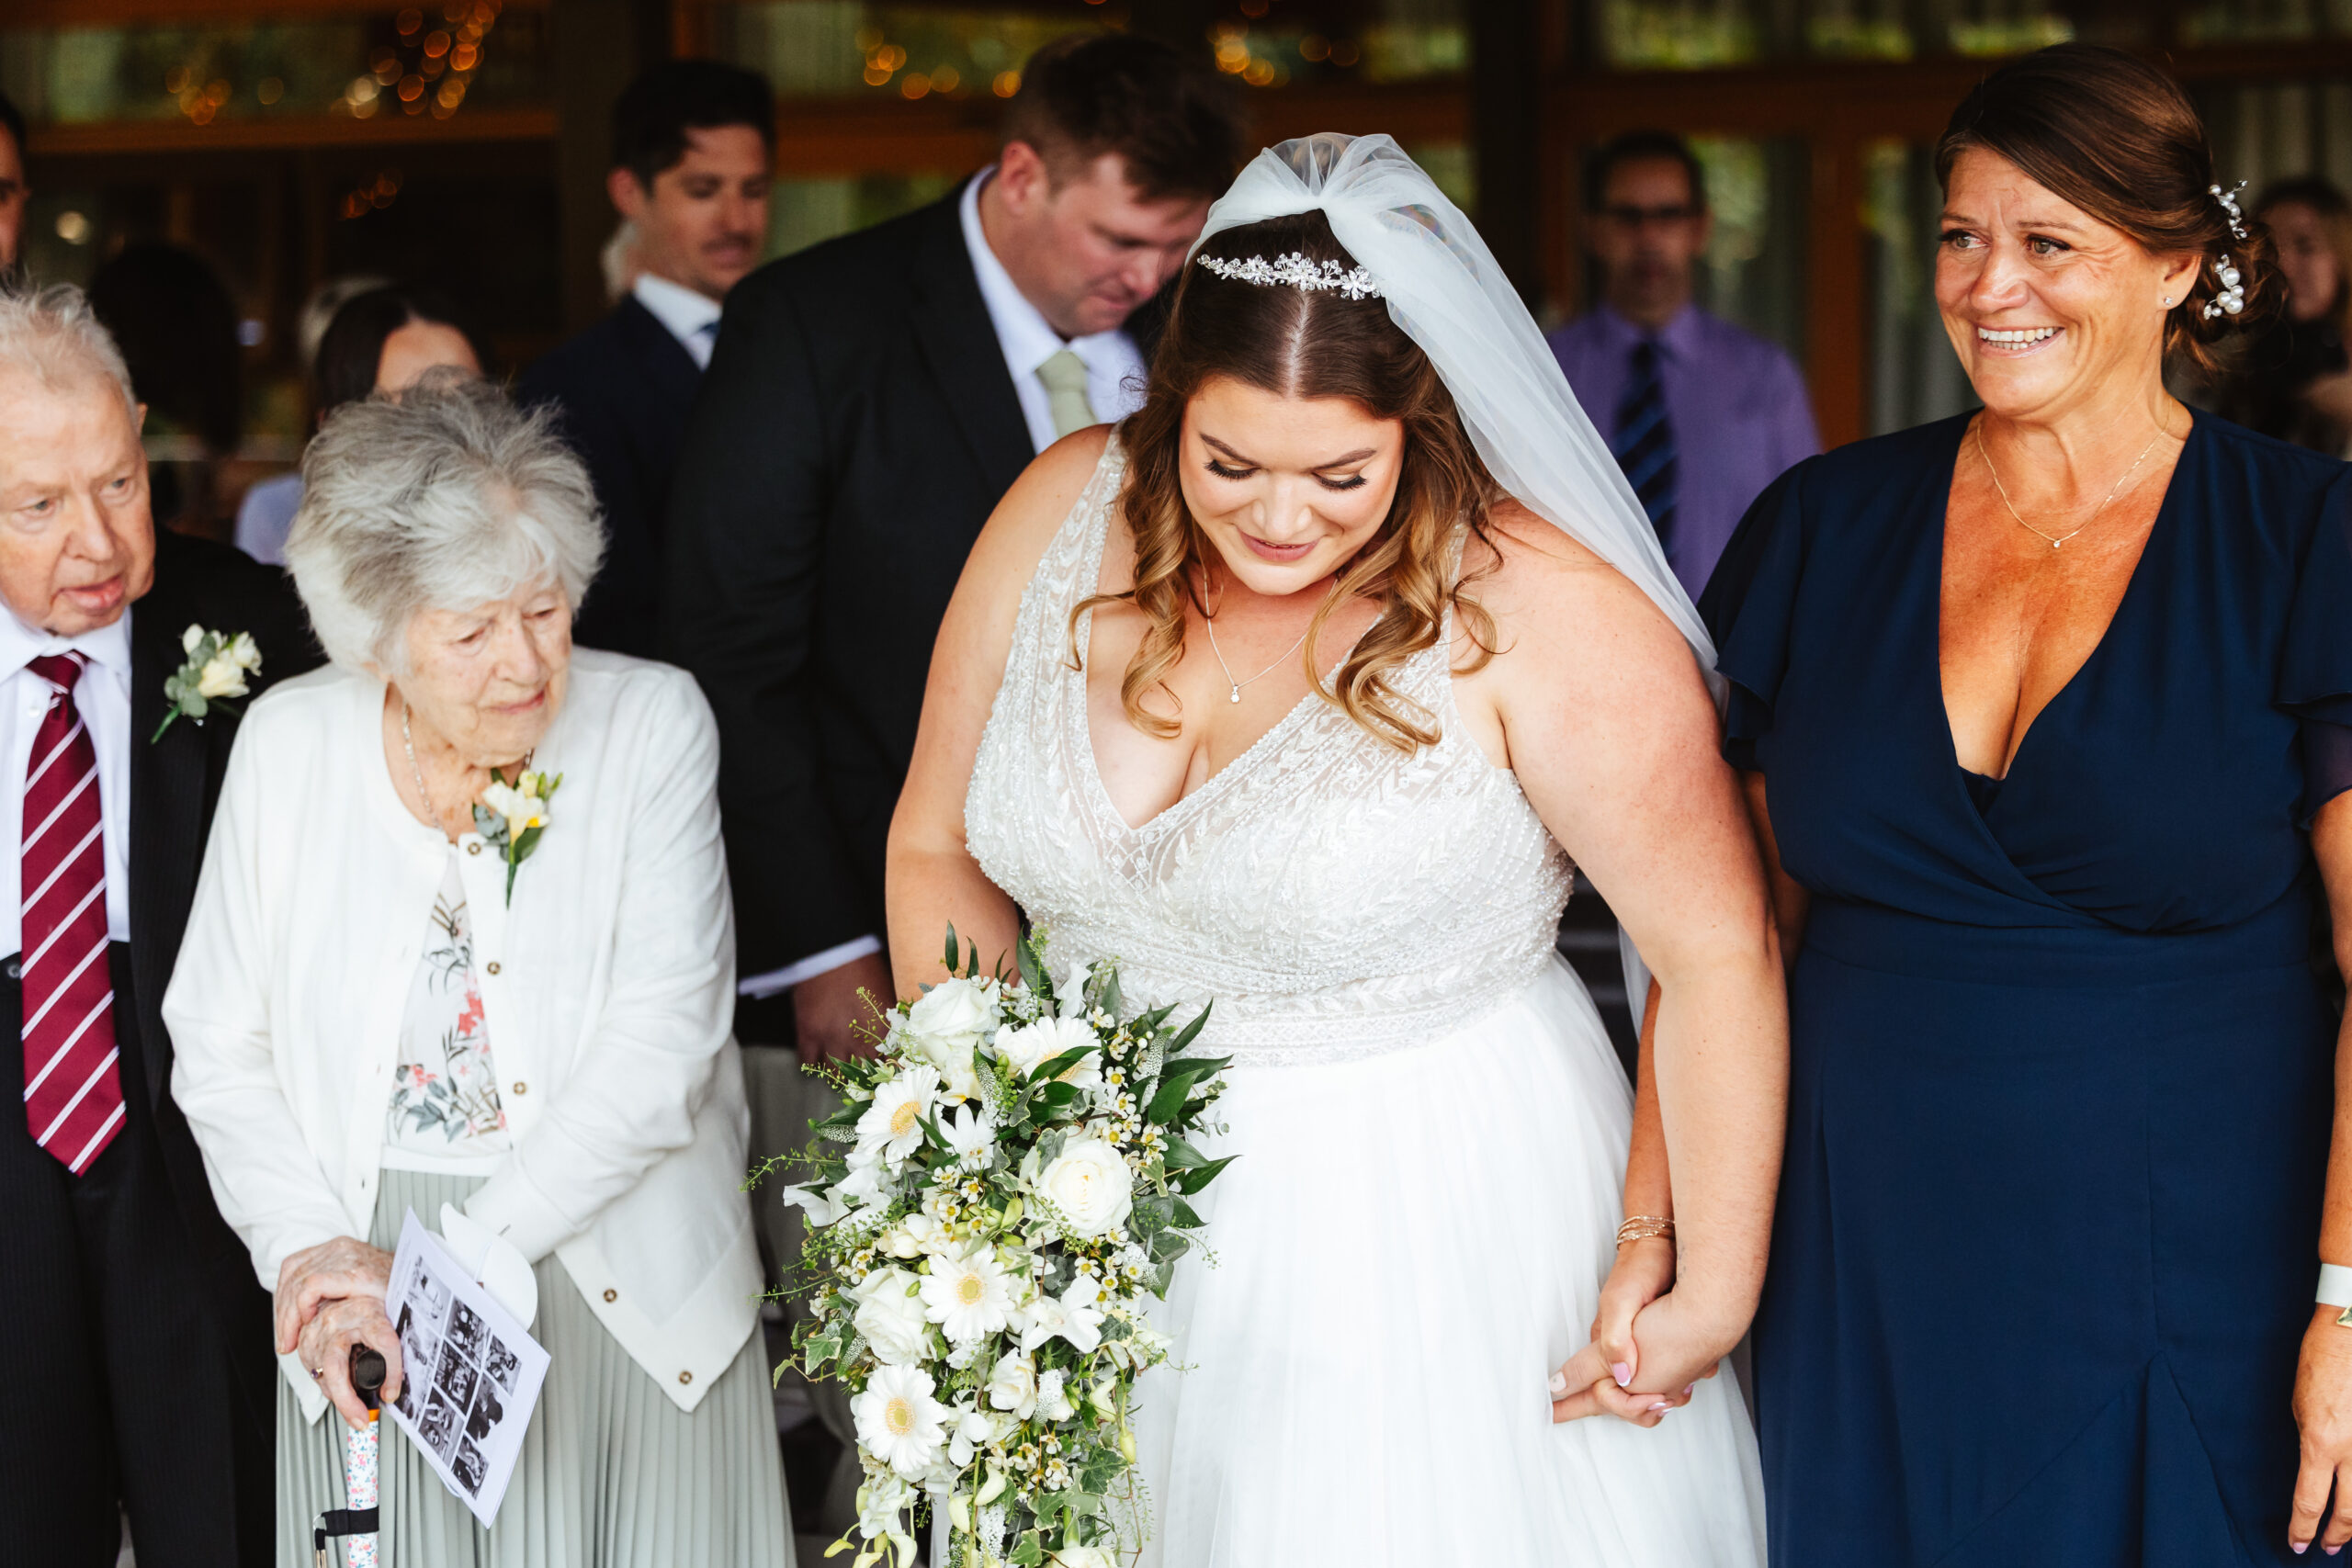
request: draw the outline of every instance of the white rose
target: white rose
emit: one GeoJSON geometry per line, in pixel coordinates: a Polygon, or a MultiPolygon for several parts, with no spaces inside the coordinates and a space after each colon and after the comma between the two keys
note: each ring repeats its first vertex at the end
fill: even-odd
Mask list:
{"type": "Polygon", "coordinates": [[[922,1300],[915,1293],[919,1287],[917,1277],[908,1270],[893,1268],[875,1271],[851,1292],[859,1302],[853,1325],[872,1344],[877,1359],[891,1366],[922,1360],[930,1351],[930,1326],[922,1300]]]}
{"type": "Polygon", "coordinates": [[[933,987],[913,1004],[907,1018],[907,1027],[926,1041],[946,1048],[974,1046],[997,1021],[997,1011],[990,987],[968,979],[954,978],[933,987]]]}
{"type": "Polygon", "coordinates": [[[1037,1179],[1036,1192],[1053,1207],[1063,1226],[1082,1238],[1102,1235],[1123,1224],[1132,1206],[1132,1172],[1115,1148],[1099,1138],[1086,1137],[1072,1140],[1037,1179]]]}
{"type": "Polygon", "coordinates": [[[1028,1355],[1011,1351],[1000,1359],[991,1370],[986,1393],[989,1403],[994,1408],[1010,1412],[1019,1420],[1026,1421],[1035,1410],[1037,1394],[1037,1379],[1034,1362],[1028,1355]]]}
{"type": "Polygon", "coordinates": [[[941,1077],[945,1096],[976,1102],[983,1099],[983,1089],[976,1066],[977,1046],[960,1042],[944,1042],[919,1033],[911,1035],[917,1055],[935,1067],[941,1077]]]}
{"type": "Polygon", "coordinates": [[[1050,1562],[1059,1568],[1116,1568],[1112,1559],[1097,1548],[1080,1545],[1065,1546],[1051,1556],[1050,1562]]]}
{"type": "MultiPolygon", "coordinates": [[[[1023,1077],[1050,1059],[1072,1050],[1099,1048],[1099,1043],[1091,1027],[1078,1018],[1044,1019],[999,1034],[995,1045],[996,1053],[1011,1064],[1023,1077]]],[[[1077,1081],[1077,1076],[1095,1065],[1092,1057],[1063,1075],[1070,1081],[1077,1081]]]]}

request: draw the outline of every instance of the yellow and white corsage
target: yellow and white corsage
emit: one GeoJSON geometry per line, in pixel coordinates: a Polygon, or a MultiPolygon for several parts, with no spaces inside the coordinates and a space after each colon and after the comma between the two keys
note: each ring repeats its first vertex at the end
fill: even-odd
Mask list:
{"type": "Polygon", "coordinates": [[[212,707],[225,699],[244,697],[249,690],[247,676],[259,673],[263,658],[250,633],[226,633],[190,624],[182,636],[185,662],[164,683],[164,695],[173,705],[149,739],[157,742],[175,719],[184,716],[200,726],[212,707]]]}
{"type": "Polygon", "coordinates": [[[493,770],[491,782],[472,809],[476,829],[485,841],[498,849],[506,867],[506,901],[511,906],[514,878],[522,862],[532,854],[550,818],[549,803],[563,776],[525,770],[512,784],[493,770]]]}

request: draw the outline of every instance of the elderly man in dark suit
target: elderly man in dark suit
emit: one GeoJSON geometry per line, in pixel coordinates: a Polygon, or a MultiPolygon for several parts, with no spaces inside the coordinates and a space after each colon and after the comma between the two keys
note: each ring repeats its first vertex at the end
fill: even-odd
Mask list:
{"type": "Polygon", "coordinates": [[[201,1158],[168,1090],[173,1052],[159,1010],[187,924],[206,835],[237,725],[233,694],[317,662],[298,603],[279,574],[225,547],[157,532],[151,520],[138,406],[121,357],[77,290],[0,293],[0,834],[17,845],[0,863],[0,993],[20,1041],[21,1114],[0,1118],[0,1558],[53,1568],[113,1564],[127,1514],[141,1566],[266,1564],[273,1552],[271,1304],[213,1205],[201,1158]],[[247,637],[209,669],[183,675],[207,633],[247,637]]]}
{"type": "Polygon", "coordinates": [[[658,65],[634,80],[614,105],[609,197],[634,230],[638,276],[607,317],[535,363],[519,380],[519,400],[560,408],[564,434],[588,468],[605,512],[609,541],[606,564],[574,627],[580,644],[648,658],[657,653],[663,511],[695,395],[712,355],[725,297],[760,261],[765,239],[775,128],[773,96],[764,80],[746,70],[708,61],[684,59],[658,65]]]}
{"type": "Polygon", "coordinates": [[[998,163],[933,206],[773,264],[738,287],[688,435],[673,499],[667,615],[672,653],[702,681],[723,735],[721,788],[746,991],[791,990],[803,1061],[851,1049],[859,988],[892,994],[880,947],[885,837],[912,747],[933,641],[970,546],[998,500],[1041,449],[1069,431],[1121,417],[1138,404],[1147,353],[1134,321],[1171,276],[1238,164],[1241,134],[1215,74],[1144,39],[1101,33],[1049,44],[1024,66],[998,163]]]}

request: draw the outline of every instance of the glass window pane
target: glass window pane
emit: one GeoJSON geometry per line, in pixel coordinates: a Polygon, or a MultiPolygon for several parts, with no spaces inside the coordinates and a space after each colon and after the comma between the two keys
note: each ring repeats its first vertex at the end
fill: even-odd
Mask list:
{"type": "MultiPolygon", "coordinates": [[[[1591,8],[1589,43],[1593,56],[1619,69],[1696,69],[1792,58],[1901,60],[1942,54],[1996,56],[2023,52],[2079,35],[2120,44],[2154,42],[2149,17],[2121,14],[2093,0],[1601,0],[1591,8]]],[[[2345,6],[2347,0],[2300,0],[2301,4],[2345,6]]],[[[2261,4],[2291,6],[2299,0],[2261,0],[2261,4]]],[[[2237,8],[2245,0],[2226,0],[2226,8],[2237,8]]]]}
{"type": "Polygon", "coordinates": [[[918,98],[938,94],[953,97],[1009,96],[1018,86],[1017,66],[1036,49],[1067,32],[1097,30],[1101,15],[1081,5],[1022,11],[963,9],[864,4],[859,0],[771,0],[767,3],[720,6],[713,9],[715,53],[766,74],[781,97],[867,95],[918,98]]]}
{"type": "Polygon", "coordinates": [[[501,6],[495,0],[451,0],[446,5],[356,16],[89,28],[0,29],[0,86],[37,125],[186,119],[199,126],[220,120],[407,115],[447,119],[468,103],[503,107],[545,104],[552,98],[552,67],[545,10],[501,6]]]}
{"type": "Polygon", "coordinates": [[[1865,428],[1869,434],[1883,434],[1938,419],[1973,406],[1975,400],[1944,330],[1933,296],[1933,276],[1943,195],[1934,175],[1932,147],[1889,141],[1871,143],[1866,154],[1865,219],[1869,235],[1870,342],[1865,428]]]}
{"type": "Polygon", "coordinates": [[[1704,169],[1713,230],[1696,277],[1697,301],[1708,310],[1779,344],[1803,367],[1807,351],[1805,294],[1809,158],[1805,142],[1793,138],[1763,141],[1700,137],[1690,142],[1704,169]]]}
{"type": "Polygon", "coordinates": [[[829,239],[870,226],[936,200],[956,186],[966,171],[942,173],[778,180],[773,186],[766,254],[770,257],[786,255],[829,239]]]}

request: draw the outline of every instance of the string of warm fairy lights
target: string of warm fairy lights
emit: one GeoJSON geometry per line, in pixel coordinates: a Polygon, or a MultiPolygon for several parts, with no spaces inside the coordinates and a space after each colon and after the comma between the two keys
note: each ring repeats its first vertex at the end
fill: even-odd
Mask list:
{"type": "Polygon", "coordinates": [[[398,44],[371,49],[368,70],[352,80],[329,107],[331,112],[364,119],[390,110],[446,120],[458,110],[482,62],[484,40],[499,16],[502,0],[450,0],[436,8],[409,6],[394,18],[398,44]]]}

